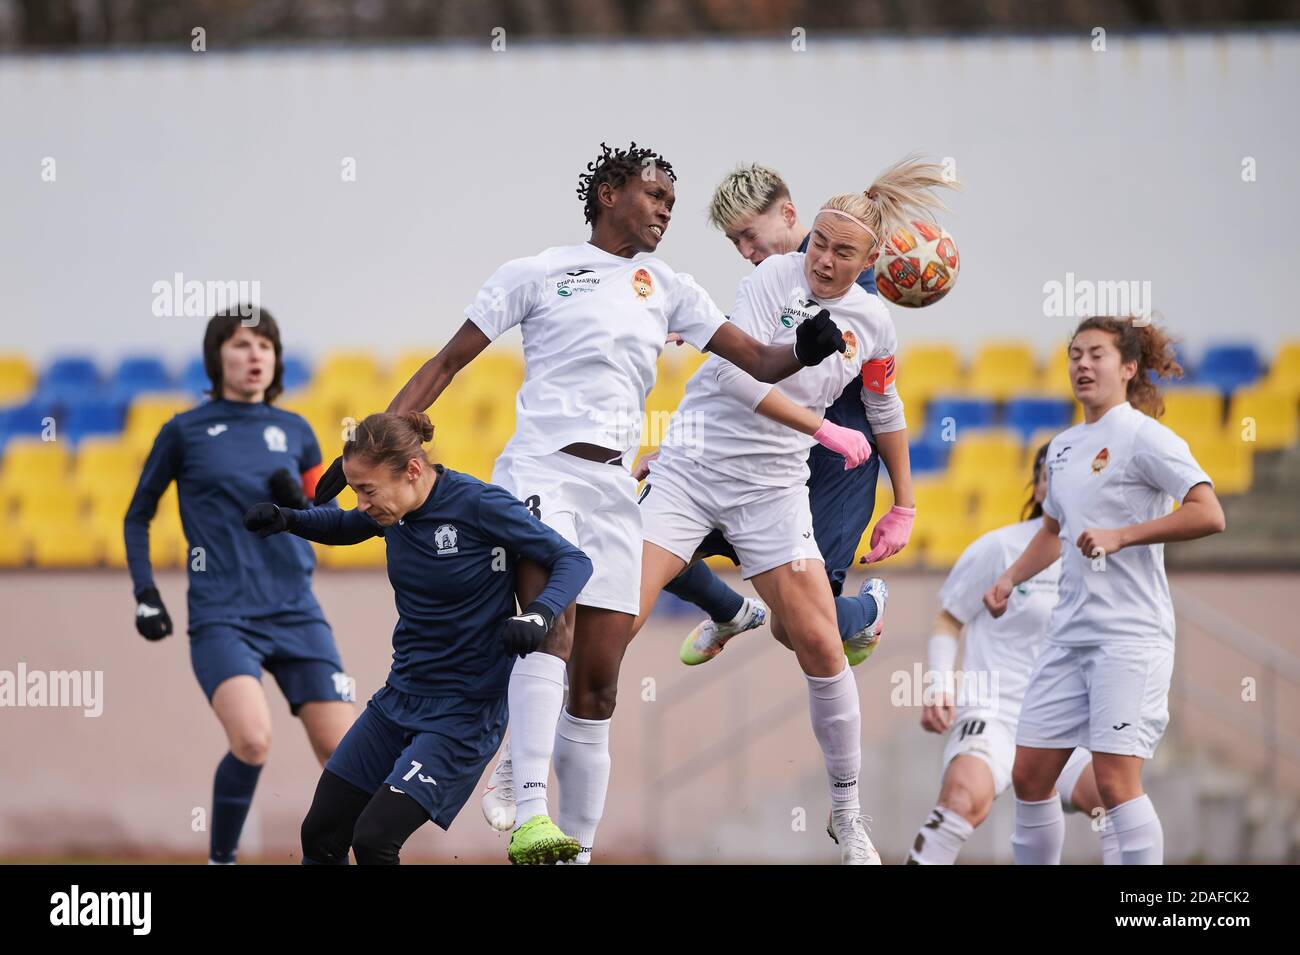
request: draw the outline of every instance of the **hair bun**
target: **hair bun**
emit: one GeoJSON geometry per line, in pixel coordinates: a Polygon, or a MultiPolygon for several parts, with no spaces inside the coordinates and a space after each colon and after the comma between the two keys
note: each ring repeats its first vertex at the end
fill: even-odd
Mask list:
{"type": "Polygon", "coordinates": [[[433,439],[434,427],[426,412],[418,411],[408,412],[405,416],[412,428],[419,436],[422,443],[426,443],[433,439]]]}

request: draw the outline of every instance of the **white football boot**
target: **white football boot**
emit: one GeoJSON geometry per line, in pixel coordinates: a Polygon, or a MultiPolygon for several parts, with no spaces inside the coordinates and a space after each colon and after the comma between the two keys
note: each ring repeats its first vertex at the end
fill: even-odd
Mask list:
{"type": "Polygon", "coordinates": [[[827,833],[834,842],[841,847],[841,865],[881,865],[881,859],[869,837],[867,824],[872,818],[857,812],[841,814],[838,818],[832,813],[826,828],[827,833]]]}
{"type": "Polygon", "coordinates": [[[762,626],[768,619],[768,607],[756,597],[746,597],[740,610],[730,622],[720,623],[707,619],[692,630],[682,645],[679,656],[684,664],[692,666],[707,662],[715,657],[732,637],[749,630],[762,626]]]}

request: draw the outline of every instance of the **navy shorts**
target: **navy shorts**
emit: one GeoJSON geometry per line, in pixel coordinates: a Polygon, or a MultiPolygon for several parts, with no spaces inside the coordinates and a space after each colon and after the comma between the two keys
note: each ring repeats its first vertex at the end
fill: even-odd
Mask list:
{"type": "Polygon", "coordinates": [[[500,747],[508,720],[507,695],[489,700],[415,696],[386,685],[375,693],[327,762],[325,769],[365,792],[373,793],[384,784],[413,798],[439,827],[447,829],[476,787],[486,767],[500,747]]]}
{"type": "Polygon", "coordinates": [[[201,625],[190,629],[190,651],[193,670],[209,702],[220,684],[234,675],[249,675],[260,680],[263,669],[272,673],[295,715],[304,703],[322,701],[355,701],[355,682],[345,673],[329,624],[316,615],[297,613],[284,613],[271,616],[201,625]]]}
{"type": "MultiPolygon", "coordinates": [[[[859,545],[873,515],[880,460],[875,451],[864,465],[845,471],[842,455],[814,447],[810,453],[808,462],[810,471],[808,486],[815,541],[822,555],[833,593],[840,596],[847,571],[852,564],[859,545]]],[[[738,556],[719,530],[713,529],[696,549],[695,557],[724,556],[739,565],[738,556]]]]}

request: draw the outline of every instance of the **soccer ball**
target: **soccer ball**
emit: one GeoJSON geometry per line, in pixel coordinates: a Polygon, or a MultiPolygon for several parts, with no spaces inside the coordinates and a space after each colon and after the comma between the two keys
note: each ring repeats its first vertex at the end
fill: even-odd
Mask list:
{"type": "Polygon", "coordinates": [[[926,307],[944,297],[955,285],[960,267],[958,253],[953,238],[936,223],[914,219],[905,227],[899,229],[890,236],[874,265],[876,286],[880,295],[894,304],[911,308],[926,307]]]}

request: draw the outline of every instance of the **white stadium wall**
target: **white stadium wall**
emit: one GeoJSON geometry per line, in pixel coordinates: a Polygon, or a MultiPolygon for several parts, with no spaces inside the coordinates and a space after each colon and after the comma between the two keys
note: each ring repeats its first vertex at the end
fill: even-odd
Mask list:
{"type": "Polygon", "coordinates": [[[1149,282],[1153,305],[1196,352],[1215,338],[1247,338],[1266,348],[1296,329],[1293,286],[1300,184],[1294,174],[1300,143],[1293,97],[1300,84],[1300,35],[1281,34],[1108,39],[1106,52],[1093,52],[1090,38],[864,41],[809,38],[806,53],[783,43],[568,46],[517,44],[492,54],[489,44],[386,49],[0,58],[0,262],[4,262],[5,343],[40,359],[61,351],[91,352],[106,363],[128,352],[153,351],[177,361],[196,352],[203,318],[154,316],[154,283],[173,279],[259,282],[261,302],[278,314],[290,348],[315,353],[337,346],[372,346],[382,353],[443,341],[461,323],[463,306],[497,265],[506,259],[586,238],[575,179],[601,142],[649,144],[669,157],[680,175],[676,215],[661,252],[677,269],[693,273],[726,309],[749,267],[705,221],[706,202],[716,181],[741,159],[770,163],[790,181],[805,218],[829,194],[866,187],[874,172],[910,150],[952,159],[965,187],[944,219],[964,255],[960,286],[948,300],[922,313],[896,311],[903,342],[939,337],[964,347],[997,336],[1029,337],[1043,350],[1061,340],[1074,318],[1044,316],[1044,283],[1067,280],[1149,282]],[[1256,181],[1242,180],[1246,158],[1254,159],[1256,181]],[[355,160],[355,181],[343,181],[347,160],[355,160]]]}

